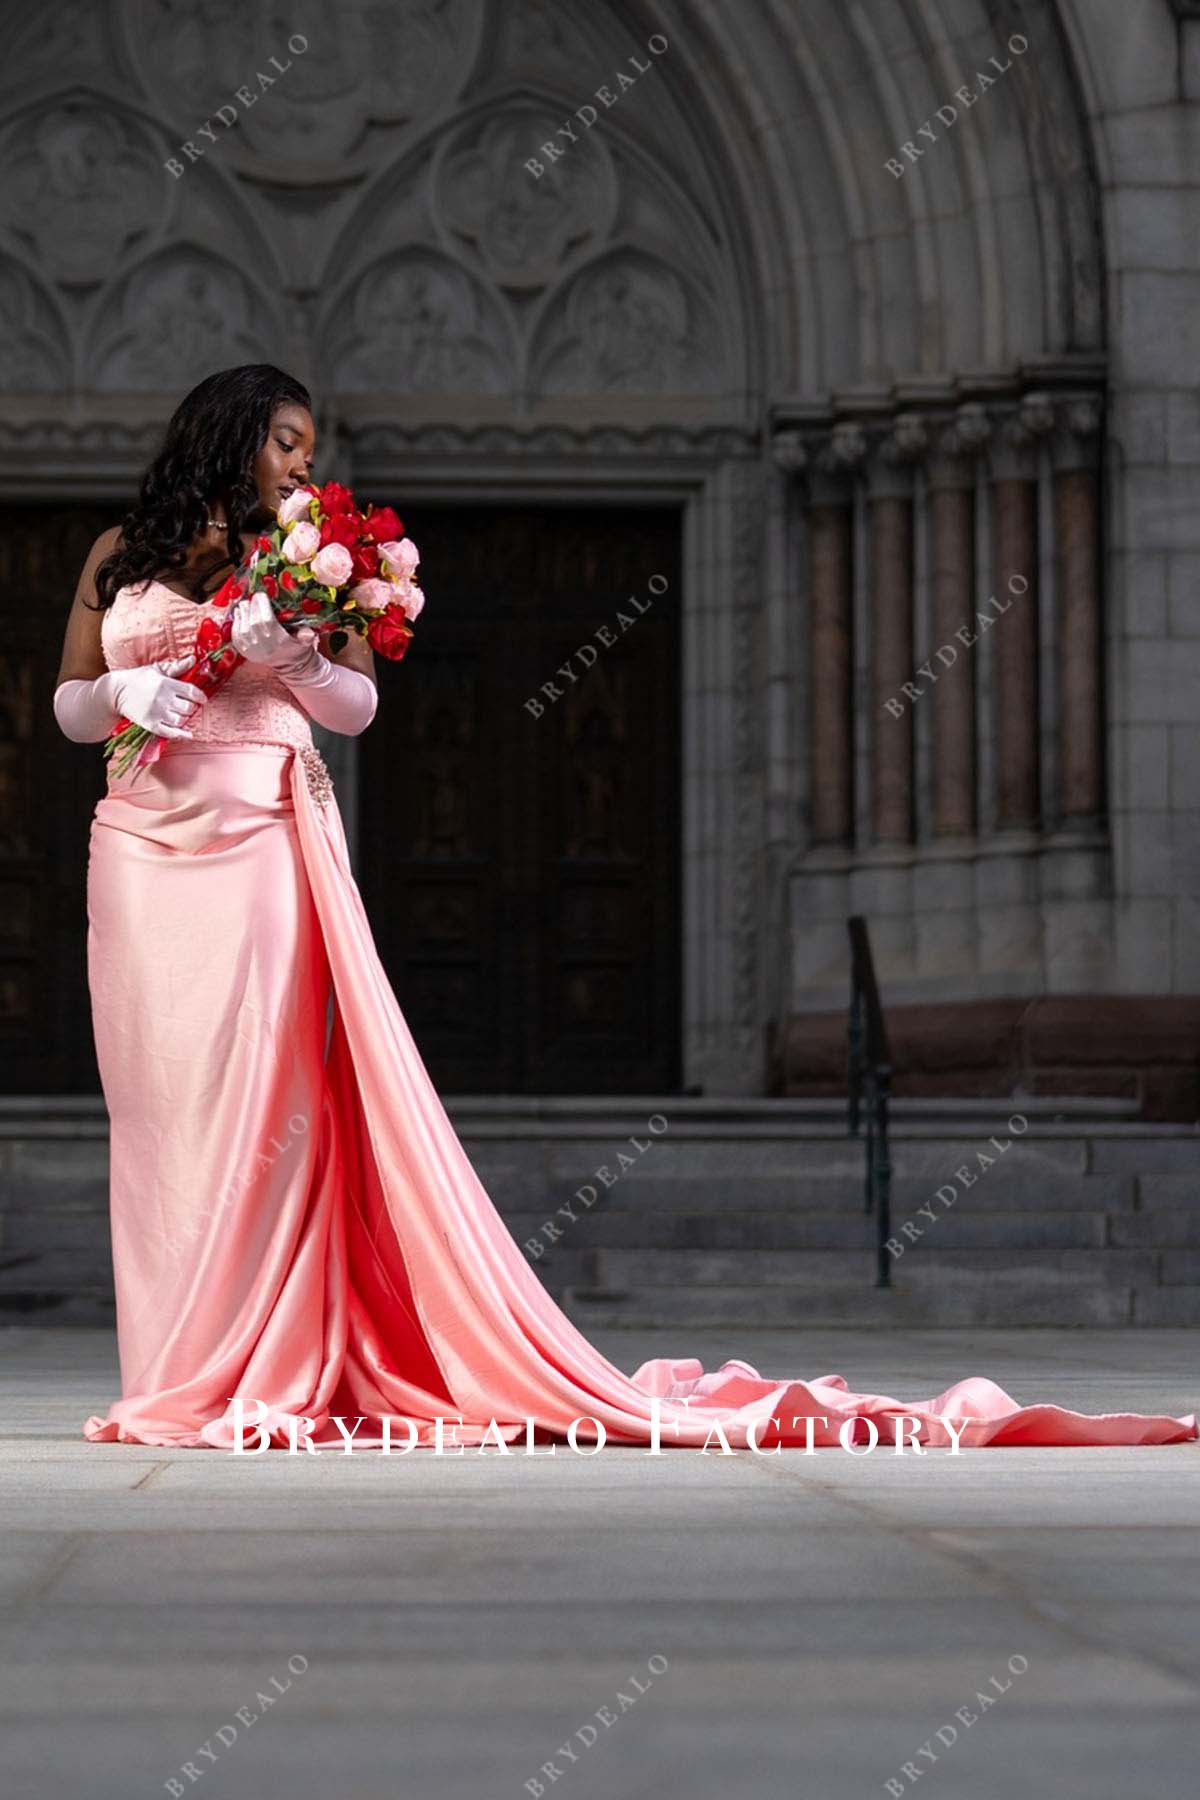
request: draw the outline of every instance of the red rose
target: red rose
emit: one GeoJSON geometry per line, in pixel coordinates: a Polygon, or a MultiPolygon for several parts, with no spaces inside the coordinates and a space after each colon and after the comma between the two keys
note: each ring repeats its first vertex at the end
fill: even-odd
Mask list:
{"type": "Polygon", "coordinates": [[[292,590],[297,586],[296,581],[290,570],[285,569],[281,574],[279,578],[279,585],[286,590],[292,590]]]}
{"type": "Polygon", "coordinates": [[[373,617],[366,633],[368,642],[374,650],[389,660],[401,660],[405,654],[413,636],[402,607],[390,605],[373,617]]]}
{"type": "Polygon", "coordinates": [[[245,597],[245,589],[236,575],[231,575],[211,598],[211,604],[218,607],[225,607],[233,602],[245,597]]]}
{"type": "Polygon", "coordinates": [[[352,553],[352,570],[351,583],[356,584],[361,581],[378,577],[380,569],[380,559],[378,551],[373,544],[361,542],[351,547],[352,553]]]}
{"type": "Polygon", "coordinates": [[[354,513],[342,513],[327,517],[322,523],[320,530],[322,548],[331,543],[337,543],[353,551],[360,535],[360,522],[354,513]]]}
{"type": "Polygon", "coordinates": [[[266,574],[261,581],[261,590],[267,594],[269,598],[274,599],[277,593],[277,583],[275,577],[266,574]]]}
{"type": "Polygon", "coordinates": [[[303,601],[301,605],[301,611],[306,614],[319,613],[324,609],[324,603],[316,598],[310,598],[303,601]]]}
{"type": "Polygon", "coordinates": [[[270,537],[263,535],[256,540],[256,550],[268,553],[274,548],[270,537]]]}
{"type": "Polygon", "coordinates": [[[198,652],[208,652],[217,648],[226,638],[227,634],[223,632],[220,625],[212,618],[203,618],[200,623],[197,631],[196,646],[198,652]]]}
{"type": "Polygon", "coordinates": [[[282,621],[289,621],[298,616],[294,609],[279,609],[276,614],[277,618],[282,621]]]}
{"type": "Polygon", "coordinates": [[[391,507],[370,509],[364,523],[365,535],[375,543],[383,543],[400,540],[404,535],[404,525],[391,507]]]}
{"type": "Polygon", "coordinates": [[[355,503],[353,495],[349,488],[335,481],[329,481],[319,491],[319,502],[321,510],[328,515],[340,515],[355,512],[355,503]]]}

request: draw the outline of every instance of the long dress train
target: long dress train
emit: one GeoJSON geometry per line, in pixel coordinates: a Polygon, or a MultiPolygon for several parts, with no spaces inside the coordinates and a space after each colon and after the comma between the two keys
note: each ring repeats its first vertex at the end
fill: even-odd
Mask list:
{"type": "MultiPolygon", "coordinates": [[[[1195,1416],[1083,1415],[1052,1405],[1021,1406],[991,1381],[975,1377],[918,1402],[850,1392],[842,1378],[766,1378],[740,1360],[706,1373],[695,1359],[655,1358],[628,1377],[596,1350],[549,1297],[484,1190],[436,1094],[382,967],[349,862],[340,812],[302,710],[266,667],[244,664],[201,713],[194,740],[169,743],[157,763],[111,781],[93,819],[88,876],[88,966],[98,1060],[111,1123],[111,1206],[122,1398],[83,1426],[90,1440],[231,1448],[239,1399],[251,1443],[344,1445],[339,1416],[357,1448],[409,1443],[445,1445],[563,1437],[574,1424],[577,1441],[644,1445],[733,1447],[836,1443],[845,1421],[854,1442],[874,1427],[890,1443],[899,1417],[915,1421],[923,1445],[982,1444],[1154,1444],[1196,1437],[1195,1416]]],[[[104,619],[104,655],[112,668],[188,652],[202,609],[157,583],[121,592],[104,619]]]]}

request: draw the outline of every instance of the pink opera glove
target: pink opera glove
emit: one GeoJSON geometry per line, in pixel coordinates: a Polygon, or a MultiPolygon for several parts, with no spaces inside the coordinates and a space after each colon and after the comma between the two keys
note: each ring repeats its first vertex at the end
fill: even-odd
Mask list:
{"type": "Polygon", "coordinates": [[[120,719],[130,720],[161,738],[190,738],[194,735],[183,726],[196,705],[207,701],[201,689],[174,677],[194,660],[187,657],[174,660],[164,659],[149,665],[109,671],[93,680],[75,679],[61,683],[55,691],[53,705],[57,722],[66,737],[77,742],[95,742],[107,739],[120,719]]]}
{"type": "Polygon", "coordinates": [[[273,668],[316,724],[344,735],[360,734],[375,716],[378,697],[374,682],[363,672],[339,665],[322,655],[317,647],[317,634],[306,626],[293,634],[279,624],[266,594],[238,602],[233,609],[231,643],[248,662],[264,662],[273,668]]]}

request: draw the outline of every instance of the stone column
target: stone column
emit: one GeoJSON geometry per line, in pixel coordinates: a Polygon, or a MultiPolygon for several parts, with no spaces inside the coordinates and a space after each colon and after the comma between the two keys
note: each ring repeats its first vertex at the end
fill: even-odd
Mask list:
{"type": "Polygon", "coordinates": [[[914,825],[913,727],[911,697],[904,690],[914,682],[913,582],[913,483],[911,461],[926,445],[924,426],[917,416],[900,416],[890,434],[878,441],[868,467],[869,497],[872,716],[871,811],[873,840],[879,845],[911,843],[914,825]]]}
{"type": "Polygon", "coordinates": [[[809,586],[811,611],[810,675],[810,750],[811,840],[814,845],[850,847],[854,837],[853,630],[853,468],[865,447],[861,435],[840,431],[810,459],[808,477],[809,586]]]}
{"type": "Polygon", "coordinates": [[[1036,829],[1040,822],[1038,566],[1039,549],[1037,437],[1053,425],[1053,412],[1047,400],[1032,395],[1003,423],[993,458],[992,483],[993,580],[991,601],[997,617],[993,642],[996,703],[996,826],[1002,830],[1036,829]],[[1024,581],[1028,586],[1014,591],[1024,581]]]}
{"type": "Polygon", "coordinates": [[[936,836],[969,837],[976,830],[976,663],[969,647],[957,634],[974,620],[975,560],[975,457],[991,431],[982,407],[963,407],[955,424],[942,434],[927,469],[932,572],[933,655],[941,665],[933,695],[933,828],[936,836]]]}
{"type": "Polygon", "coordinates": [[[1057,635],[1060,678],[1059,754],[1060,776],[1059,816],[1063,825],[1091,829],[1099,825],[1104,805],[1104,771],[1102,645],[1099,549],[1099,451],[1100,403],[1094,396],[1081,396],[1063,408],[1053,443],[1057,635]]]}

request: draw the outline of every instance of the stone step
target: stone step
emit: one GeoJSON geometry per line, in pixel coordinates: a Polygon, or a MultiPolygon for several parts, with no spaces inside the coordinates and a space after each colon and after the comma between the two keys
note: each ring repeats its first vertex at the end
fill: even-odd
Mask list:
{"type": "Polygon", "coordinates": [[[65,1294],[62,1290],[22,1289],[11,1292],[0,1291],[0,1326],[42,1325],[53,1326],[95,1326],[115,1330],[116,1311],[113,1293],[110,1286],[107,1290],[82,1288],[65,1294]]]}
{"type": "Polygon", "coordinates": [[[1125,1214],[1113,1214],[1109,1221],[1110,1243],[1120,1248],[1154,1247],[1183,1250],[1190,1246],[1200,1246],[1200,1209],[1189,1211],[1161,1208],[1153,1211],[1125,1214]]]}
{"type": "Polygon", "coordinates": [[[1168,1328],[1200,1325],[1200,1287],[1193,1272],[1192,1283],[1134,1290],[1132,1324],[1168,1328]]]}
{"type": "MultiPolygon", "coordinates": [[[[529,1251],[530,1259],[555,1261],[562,1251],[578,1245],[607,1249],[775,1251],[837,1249],[867,1251],[877,1243],[875,1219],[862,1213],[842,1214],[809,1210],[794,1212],[733,1212],[617,1211],[602,1213],[598,1210],[579,1215],[576,1225],[558,1215],[551,1223],[561,1234],[557,1239],[545,1234],[546,1215],[533,1213],[505,1213],[505,1221],[516,1240],[529,1251]],[[528,1247],[533,1242],[540,1248],[541,1256],[528,1247]]],[[[942,1248],[1018,1248],[1102,1247],[1108,1242],[1109,1218],[1103,1211],[943,1212],[936,1209],[932,1226],[924,1215],[917,1219],[930,1245],[942,1248]]],[[[1172,1241],[1147,1232],[1127,1247],[1151,1246],[1172,1241]]],[[[893,1212],[894,1231],[904,1215],[893,1212]]],[[[1136,1224],[1143,1216],[1130,1214],[1136,1224]]]]}
{"type": "MultiPolygon", "coordinates": [[[[542,1191],[530,1183],[507,1179],[493,1183],[479,1170],[483,1184],[502,1214],[528,1214],[544,1203],[543,1221],[560,1206],[571,1208],[580,1219],[615,1212],[766,1213],[824,1213],[840,1217],[864,1216],[864,1180],[803,1173],[786,1177],[748,1174],[737,1180],[725,1174],[702,1176],[632,1174],[609,1187],[596,1183],[578,1199],[579,1187],[552,1181],[542,1191]]],[[[1103,1212],[1134,1208],[1137,1187],[1133,1176],[1043,1173],[1031,1179],[1016,1173],[993,1171],[968,1186],[951,1178],[943,1184],[906,1176],[892,1177],[891,1206],[893,1217],[904,1218],[924,1204],[933,1205],[937,1215],[948,1215],[954,1208],[1033,1213],[1072,1210],[1103,1212]]]]}
{"type": "Polygon", "coordinates": [[[0,1212],[0,1258],[32,1249],[40,1251],[55,1248],[83,1248],[101,1244],[107,1253],[110,1237],[107,1199],[103,1209],[87,1210],[61,1206],[58,1196],[47,1195],[45,1204],[34,1210],[15,1207],[0,1212]]]}
{"type": "Polygon", "coordinates": [[[1091,1168],[1098,1173],[1120,1173],[1190,1176],[1194,1187],[1200,1187],[1200,1128],[1186,1130],[1178,1127],[1173,1135],[1149,1136],[1141,1140],[1137,1136],[1097,1134],[1091,1141],[1091,1168]]]}
{"type": "MultiPolygon", "coordinates": [[[[852,1187],[864,1181],[865,1153],[862,1145],[839,1136],[823,1136],[805,1141],[715,1140],[705,1143],[689,1137],[674,1143],[654,1141],[640,1154],[628,1139],[523,1146],[485,1146],[468,1138],[463,1143],[485,1186],[496,1195],[526,1189],[533,1180],[567,1194],[586,1184],[601,1192],[613,1192],[633,1179],[679,1178],[734,1181],[769,1178],[785,1183],[824,1177],[837,1179],[852,1187]]],[[[952,1180],[957,1169],[966,1166],[970,1174],[994,1176],[1001,1167],[1029,1178],[1078,1177],[1090,1172],[1088,1139],[1075,1136],[1047,1136],[1016,1141],[1001,1151],[986,1137],[965,1140],[946,1136],[894,1137],[889,1141],[893,1175],[935,1185],[952,1180]],[[991,1157],[991,1169],[979,1161],[980,1156],[991,1157]]]]}
{"type": "Polygon", "coordinates": [[[82,1288],[109,1291],[112,1285],[111,1257],[106,1244],[95,1246],[89,1244],[75,1247],[54,1246],[41,1250],[16,1251],[6,1248],[0,1251],[0,1294],[17,1294],[30,1291],[70,1293],[82,1288]]]}
{"type": "MultiPolygon", "coordinates": [[[[802,1168],[783,1173],[731,1172],[722,1168],[672,1174],[661,1166],[636,1168],[607,1186],[602,1179],[580,1182],[577,1169],[570,1177],[495,1165],[489,1169],[484,1158],[472,1158],[483,1185],[501,1212],[527,1212],[544,1206],[543,1218],[568,1205],[583,1216],[588,1212],[646,1210],[726,1211],[735,1202],[739,1211],[828,1211],[848,1216],[863,1209],[864,1181],[861,1164],[843,1174],[802,1168]]],[[[941,1165],[936,1178],[893,1169],[892,1212],[901,1217],[928,1202],[940,1212],[968,1203],[972,1210],[1037,1211],[1133,1209],[1140,1186],[1134,1174],[998,1164],[978,1174],[972,1164],[941,1165]],[[955,1175],[958,1168],[966,1168],[967,1179],[955,1175]]],[[[51,1210],[57,1215],[107,1216],[107,1155],[103,1146],[95,1142],[87,1147],[95,1168],[83,1173],[76,1156],[67,1172],[56,1158],[24,1157],[19,1165],[0,1171],[0,1216],[51,1210]]],[[[1192,1196],[1200,1209],[1200,1182],[1189,1187],[1188,1178],[1141,1176],[1140,1184],[1147,1205],[1181,1208],[1192,1196]]]]}
{"type": "Polygon", "coordinates": [[[1139,1201],[1142,1208],[1153,1209],[1161,1208],[1200,1209],[1200,1155],[1198,1155],[1197,1168],[1192,1174],[1142,1174],[1138,1179],[1139,1201]]]}
{"type": "MultiPolygon", "coordinates": [[[[687,1329],[709,1327],[814,1327],[844,1325],[860,1327],[1000,1327],[1021,1325],[1119,1327],[1133,1322],[1133,1289],[1100,1284],[1088,1276],[1029,1283],[1016,1272],[1011,1281],[985,1276],[974,1282],[934,1282],[925,1287],[885,1289],[844,1284],[808,1288],[751,1286],[692,1289],[642,1287],[623,1299],[579,1289],[566,1289],[561,1302],[569,1316],[585,1333],[603,1328],[680,1327],[679,1354],[687,1354],[687,1329]]],[[[1147,1317],[1144,1323],[1187,1324],[1185,1303],[1177,1302],[1170,1317],[1147,1317]]],[[[1149,1290],[1152,1314],[1159,1295],[1168,1290],[1149,1290]]],[[[1169,1292],[1183,1296],[1194,1290],[1179,1288],[1169,1292]]]]}
{"type": "MultiPolygon", "coordinates": [[[[874,1283],[876,1258],[869,1252],[826,1250],[778,1251],[767,1257],[755,1250],[568,1250],[542,1271],[548,1287],[577,1288],[585,1285],[633,1295],[645,1289],[745,1287],[808,1289],[874,1283]]],[[[941,1284],[970,1288],[994,1281],[1029,1289],[1083,1281],[1107,1285],[1157,1285],[1160,1271],[1159,1251],[1064,1248],[1044,1251],[1032,1266],[1025,1251],[1000,1250],[978,1251],[927,1249],[923,1247],[889,1262],[893,1287],[913,1293],[941,1284]]]]}
{"type": "MultiPolygon", "coordinates": [[[[874,1288],[875,1221],[863,1211],[864,1145],[846,1136],[844,1102],[721,1101],[692,1098],[520,1100],[484,1098],[445,1102],[475,1166],[518,1243],[543,1242],[544,1255],[528,1258],[549,1290],[616,1322],[1006,1324],[1189,1323],[1200,1278],[1200,1131],[1139,1124],[1124,1103],[1066,1100],[899,1102],[893,1112],[892,1230],[907,1246],[891,1266],[896,1289],[883,1295],[874,1288]],[[1007,1129],[1018,1105],[1030,1128],[1018,1136],[1007,1129]],[[552,1244],[542,1235],[547,1219],[564,1235],[552,1244]]],[[[113,1313],[108,1227],[107,1140],[103,1106],[94,1098],[68,1102],[0,1101],[0,1317],[111,1323],[113,1313]]]]}
{"type": "MultiPolygon", "coordinates": [[[[668,1120],[668,1128],[709,1129],[740,1137],[761,1129],[770,1132],[845,1125],[848,1101],[844,1093],[812,1098],[769,1098],[680,1095],[576,1096],[442,1096],[442,1102],[460,1135],[498,1132],[508,1140],[522,1133],[545,1136],[554,1130],[580,1132],[615,1121],[632,1131],[656,1114],[668,1120]]],[[[898,1127],[931,1123],[991,1130],[1018,1112],[1033,1121],[1051,1124],[1074,1123],[1094,1127],[1142,1126],[1136,1101],[1128,1098],[1060,1095],[1024,1095],[1007,1097],[893,1096],[889,1110],[898,1127]]],[[[0,1129],[4,1118],[4,1103],[0,1101],[0,1129]]]]}

